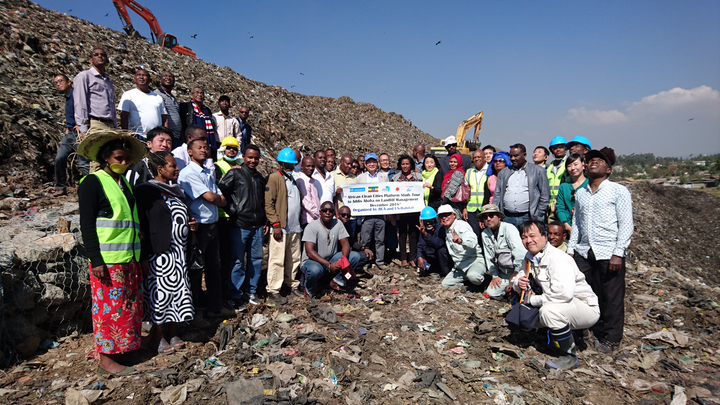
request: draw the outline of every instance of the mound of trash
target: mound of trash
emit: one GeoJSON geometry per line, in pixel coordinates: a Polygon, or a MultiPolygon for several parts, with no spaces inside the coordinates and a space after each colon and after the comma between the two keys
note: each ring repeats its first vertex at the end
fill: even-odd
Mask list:
{"type": "Polygon", "coordinates": [[[55,154],[64,124],[64,99],[53,86],[52,77],[63,72],[71,78],[81,71],[89,68],[88,56],[94,46],[104,47],[109,55],[108,73],[115,86],[116,105],[124,91],[135,88],[133,81],[135,70],[141,66],[157,79],[162,71],[171,70],[176,78],[175,96],[182,102],[188,101],[192,87],[201,86],[205,88],[206,103],[213,112],[218,111],[217,101],[221,95],[229,95],[236,110],[240,105],[248,106],[251,112],[249,121],[253,128],[253,142],[259,145],[266,158],[260,169],[266,172],[275,169],[273,157],[284,147],[298,148],[305,154],[311,154],[317,149],[330,147],[356,156],[369,150],[386,151],[393,156],[412,149],[416,143],[434,144],[437,140],[413,126],[400,114],[384,111],[369,103],[355,102],[347,96],[336,98],[303,95],[249,79],[231,69],[179,54],[142,39],[129,38],[126,34],[61,13],[45,9],[37,4],[23,0],[0,1],[0,22],[3,28],[0,38],[0,145],[0,176],[22,171],[23,183],[14,187],[36,188],[52,179],[55,154]]]}

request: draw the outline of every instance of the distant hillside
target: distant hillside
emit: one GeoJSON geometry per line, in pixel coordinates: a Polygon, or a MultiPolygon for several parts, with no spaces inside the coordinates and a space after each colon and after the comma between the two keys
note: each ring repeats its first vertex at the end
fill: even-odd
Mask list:
{"type": "MultiPolygon", "coordinates": [[[[94,46],[102,46],[108,51],[110,62],[108,72],[115,86],[116,105],[124,91],[134,87],[133,79],[136,68],[141,65],[153,75],[169,69],[176,75],[176,95],[180,101],[188,101],[191,88],[197,84],[205,88],[207,105],[215,112],[219,95],[230,95],[236,112],[240,104],[250,107],[254,140],[269,157],[284,147],[298,147],[306,155],[320,147],[333,147],[340,153],[350,152],[355,156],[368,150],[385,151],[394,156],[411,151],[413,146],[420,142],[430,145],[438,141],[413,126],[399,114],[384,111],[368,103],[355,102],[348,97],[334,98],[302,95],[285,89],[248,79],[228,68],[178,54],[142,39],[131,39],[126,34],[57,12],[44,9],[37,4],[21,0],[0,1],[0,20],[4,28],[0,40],[0,153],[0,169],[33,168],[33,183],[51,180],[53,163],[64,120],[63,100],[52,84],[52,77],[59,72],[72,77],[89,66],[87,55],[94,46]]],[[[272,159],[266,159],[265,170],[273,170],[272,159]]]]}

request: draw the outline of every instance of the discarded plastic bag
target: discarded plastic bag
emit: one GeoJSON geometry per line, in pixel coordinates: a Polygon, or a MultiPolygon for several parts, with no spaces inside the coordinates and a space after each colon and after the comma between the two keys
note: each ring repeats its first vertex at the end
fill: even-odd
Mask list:
{"type": "Polygon", "coordinates": [[[254,329],[258,329],[267,323],[268,319],[267,317],[261,314],[254,314],[250,322],[249,326],[253,328],[254,329]]]}
{"type": "Polygon", "coordinates": [[[185,384],[174,386],[169,386],[162,390],[153,387],[152,393],[160,393],[160,398],[165,405],[179,405],[185,402],[187,398],[187,393],[198,390],[204,381],[203,377],[187,381],[185,384]]]}
{"type": "Polygon", "coordinates": [[[652,384],[649,382],[645,380],[637,378],[633,383],[633,387],[635,390],[640,392],[649,391],[652,389],[652,384]]]}
{"type": "Polygon", "coordinates": [[[268,364],[267,368],[274,376],[280,379],[283,383],[287,384],[296,376],[296,372],[292,365],[285,363],[279,362],[268,364]]]}
{"type": "Polygon", "coordinates": [[[657,332],[653,333],[642,338],[642,339],[653,340],[659,340],[671,344],[675,347],[685,347],[689,341],[688,337],[681,332],[673,328],[657,332]]]}
{"type": "Polygon", "coordinates": [[[66,399],[66,405],[89,405],[96,401],[104,392],[100,390],[81,390],[79,391],[72,388],[68,388],[65,395],[66,399]]]}

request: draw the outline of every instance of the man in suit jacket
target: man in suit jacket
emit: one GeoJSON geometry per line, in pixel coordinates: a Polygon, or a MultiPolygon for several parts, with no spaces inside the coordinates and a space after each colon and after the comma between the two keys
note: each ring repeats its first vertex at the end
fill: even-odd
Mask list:
{"type": "Polygon", "coordinates": [[[519,228],[520,224],[530,219],[543,220],[549,201],[549,185],[545,169],[531,162],[526,162],[526,147],[522,144],[515,144],[510,147],[510,156],[512,164],[499,172],[493,201],[505,215],[504,221],[512,224],[519,228]]]}
{"type": "Polygon", "coordinates": [[[205,96],[204,91],[201,87],[196,87],[192,90],[191,97],[191,101],[179,104],[179,112],[181,123],[181,139],[182,143],[187,143],[187,137],[185,133],[188,126],[193,125],[197,125],[206,130],[208,139],[207,140],[208,146],[211,151],[209,158],[216,159],[216,151],[222,141],[218,139],[217,130],[217,123],[210,110],[204,103],[205,96]]]}
{"type": "MultiPolygon", "coordinates": [[[[447,151],[447,155],[442,157],[439,161],[442,172],[446,173],[450,170],[449,165],[449,157],[457,152],[458,144],[455,136],[451,135],[445,139],[444,144],[445,148],[447,151]]],[[[461,154],[463,161],[463,169],[467,172],[472,166],[472,156],[465,154],[461,154]]]]}
{"type": "MultiPolygon", "coordinates": [[[[375,245],[375,254],[377,267],[382,270],[387,270],[390,268],[384,263],[385,249],[385,215],[372,215],[370,216],[365,216],[361,231],[361,242],[362,246],[369,247],[372,240],[374,239],[375,245]]],[[[369,153],[365,155],[366,172],[359,175],[356,182],[359,184],[389,182],[387,174],[379,170],[377,155],[374,153],[369,153]]]]}

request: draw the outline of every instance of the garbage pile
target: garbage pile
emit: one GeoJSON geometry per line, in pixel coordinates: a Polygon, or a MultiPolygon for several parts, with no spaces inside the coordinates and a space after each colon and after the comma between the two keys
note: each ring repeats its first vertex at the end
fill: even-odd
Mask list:
{"type": "Polygon", "coordinates": [[[215,321],[212,328],[204,331],[181,325],[179,332],[187,347],[169,355],[157,355],[141,349],[127,362],[139,371],[133,375],[113,378],[97,377],[92,334],[89,329],[57,339],[59,335],[45,335],[36,355],[0,372],[0,403],[110,403],[349,404],[439,403],[490,404],[720,404],[720,289],[709,276],[719,268],[689,261],[693,252],[681,253],[693,243],[713,260],[717,260],[716,243],[719,233],[713,218],[700,224],[675,223],[673,218],[697,221],[699,216],[719,217],[720,199],[695,191],[634,183],[629,185],[634,200],[636,229],[627,272],[626,317],[624,338],[619,349],[608,356],[593,349],[596,342],[591,333],[579,353],[580,366],[570,371],[550,370],[543,366],[553,355],[546,347],[547,336],[509,329],[503,319],[511,304],[492,300],[463,288],[441,289],[438,276],[419,278],[414,271],[392,263],[388,272],[373,267],[357,289],[360,299],[328,291],[322,299],[309,301],[291,296],[287,305],[260,305],[227,322],[215,321]],[[685,235],[674,229],[683,226],[704,233],[685,235]],[[704,204],[701,212],[692,204],[704,204]]]}
{"type": "Polygon", "coordinates": [[[246,78],[230,69],[179,54],[142,39],[130,38],[125,34],[58,12],[47,10],[34,3],[22,0],[0,1],[0,19],[3,29],[0,39],[0,103],[0,175],[17,170],[24,174],[13,187],[37,187],[53,179],[52,168],[64,121],[64,100],[52,84],[53,75],[63,73],[72,78],[79,72],[89,68],[89,54],[94,46],[103,46],[109,54],[108,73],[115,86],[116,105],[124,91],[135,88],[133,81],[135,70],[143,66],[156,80],[162,71],[171,70],[176,78],[175,96],[182,102],[190,100],[189,95],[194,86],[205,87],[206,102],[212,111],[219,111],[217,100],[223,93],[231,98],[235,113],[240,105],[249,106],[251,113],[249,121],[253,127],[253,142],[259,145],[265,156],[265,163],[259,167],[263,172],[275,170],[274,157],[284,147],[297,147],[306,155],[327,146],[356,156],[370,148],[396,156],[403,151],[411,151],[416,143],[435,144],[436,140],[410,124],[402,115],[383,111],[371,104],[356,102],[346,96],[335,98],[303,95],[246,78]]]}

